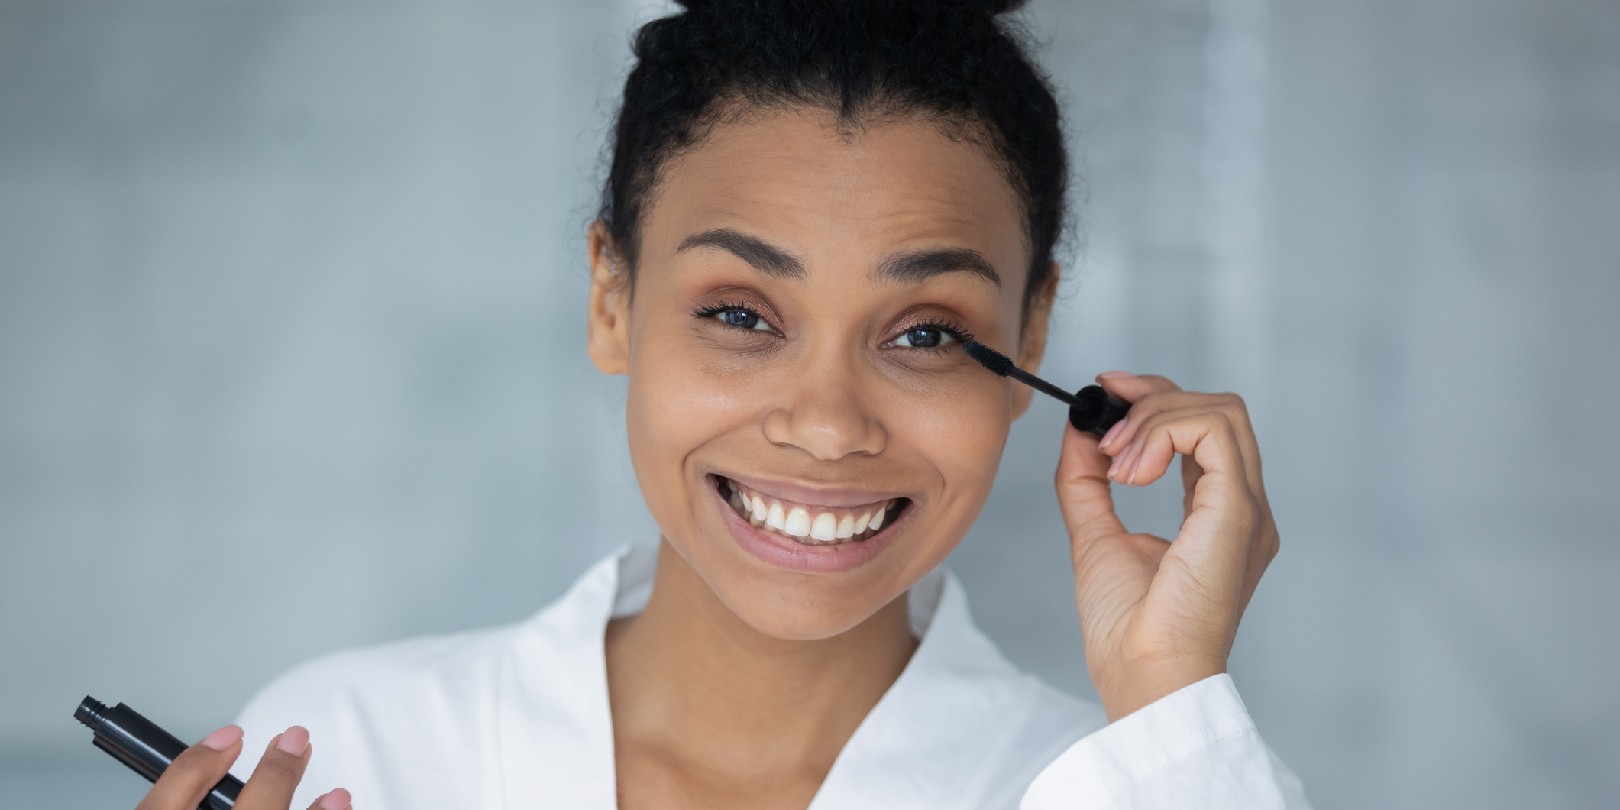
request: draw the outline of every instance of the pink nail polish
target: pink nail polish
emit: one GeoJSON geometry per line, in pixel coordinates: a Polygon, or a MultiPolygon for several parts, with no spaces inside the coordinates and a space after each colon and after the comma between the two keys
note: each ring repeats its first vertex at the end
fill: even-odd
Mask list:
{"type": "Polygon", "coordinates": [[[295,725],[283,732],[276,744],[276,748],[285,753],[295,756],[302,756],[308,748],[309,736],[307,729],[295,725]]]}
{"type": "Polygon", "coordinates": [[[235,725],[228,725],[212,732],[200,741],[202,745],[216,751],[226,750],[241,740],[243,736],[243,729],[235,725]]]}
{"type": "Polygon", "coordinates": [[[1096,375],[1098,379],[1105,379],[1131,377],[1136,376],[1128,371],[1114,370],[1109,370],[1096,375]]]}
{"type": "Polygon", "coordinates": [[[1125,451],[1121,453],[1117,460],[1119,465],[1117,481],[1118,480],[1122,483],[1129,483],[1130,479],[1129,475],[1135,464],[1135,460],[1140,448],[1136,445],[1131,445],[1125,451]]]}
{"type": "Polygon", "coordinates": [[[1130,462],[1129,467],[1125,474],[1127,484],[1134,485],[1138,467],[1140,463],[1143,452],[1142,447],[1138,444],[1130,462]]]}
{"type": "Polygon", "coordinates": [[[1122,419],[1112,426],[1105,434],[1099,443],[1099,448],[1108,448],[1118,435],[1119,435],[1126,424],[1126,420],[1122,419]]]}
{"type": "Polygon", "coordinates": [[[1128,447],[1116,457],[1115,462],[1114,476],[1118,481],[1122,483],[1126,482],[1126,474],[1130,467],[1136,448],[1134,445],[1128,447]]]}

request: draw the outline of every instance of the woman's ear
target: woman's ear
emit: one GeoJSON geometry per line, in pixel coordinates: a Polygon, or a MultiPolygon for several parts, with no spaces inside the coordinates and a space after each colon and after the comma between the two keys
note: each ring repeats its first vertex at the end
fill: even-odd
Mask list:
{"type": "Polygon", "coordinates": [[[588,302],[587,341],[589,355],[599,370],[607,374],[627,374],[629,358],[628,334],[629,298],[630,286],[626,262],[621,261],[606,224],[599,219],[591,223],[588,230],[588,245],[590,268],[590,289],[588,302]]]}
{"type": "MultiPolygon", "coordinates": [[[[1061,266],[1054,261],[1040,287],[1032,292],[1024,322],[1016,360],[1018,366],[1033,374],[1038,372],[1046,350],[1049,326],[1049,318],[1055,299],[1061,273],[1061,266]]],[[[1014,419],[1021,417],[1028,407],[1034,391],[1026,385],[1014,385],[1014,419]]]]}

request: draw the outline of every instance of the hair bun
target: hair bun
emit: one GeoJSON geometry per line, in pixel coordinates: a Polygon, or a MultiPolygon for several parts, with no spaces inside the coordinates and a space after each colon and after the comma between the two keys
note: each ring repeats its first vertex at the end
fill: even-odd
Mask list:
{"type": "Polygon", "coordinates": [[[960,6],[971,8],[989,16],[994,16],[1019,10],[1025,5],[1026,0],[960,0],[960,6]]]}
{"type": "Polygon", "coordinates": [[[989,18],[1016,11],[1025,6],[1026,0],[912,0],[913,5],[917,7],[954,8],[963,13],[979,13],[989,18]]]}
{"type": "MultiPolygon", "coordinates": [[[[910,0],[915,5],[924,6],[947,7],[954,6],[961,10],[980,13],[990,17],[1015,11],[1023,7],[1027,0],[910,0]]],[[[757,5],[746,0],[674,0],[678,5],[688,12],[700,14],[726,9],[727,6],[748,5],[757,5]]],[[[877,2],[897,3],[905,0],[873,0],[877,2]]],[[[815,0],[815,2],[825,2],[825,0],[815,0]]]]}

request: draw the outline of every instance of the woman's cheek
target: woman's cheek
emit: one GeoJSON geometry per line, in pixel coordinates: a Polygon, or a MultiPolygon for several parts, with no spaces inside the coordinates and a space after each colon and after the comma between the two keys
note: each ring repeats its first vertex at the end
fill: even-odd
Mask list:
{"type": "Polygon", "coordinates": [[[1004,381],[986,374],[967,377],[956,375],[925,392],[918,392],[901,422],[907,435],[907,442],[929,457],[941,472],[947,491],[955,497],[965,497],[965,502],[983,500],[991,487],[1011,425],[1012,403],[1004,381]]]}
{"type": "Polygon", "coordinates": [[[926,373],[915,372],[894,376],[894,385],[889,386],[889,395],[894,401],[893,406],[907,424],[918,432],[940,437],[949,443],[971,445],[979,441],[991,441],[999,450],[1000,437],[1004,437],[1011,424],[1012,400],[1008,393],[1009,383],[972,367],[965,374],[957,367],[949,370],[926,373]]]}
{"type": "Polygon", "coordinates": [[[632,448],[656,448],[660,456],[673,455],[675,463],[711,439],[734,429],[741,423],[753,419],[761,407],[761,392],[772,390],[770,385],[763,384],[761,370],[730,367],[692,353],[667,350],[644,355],[631,371],[627,405],[632,423],[632,448]]]}

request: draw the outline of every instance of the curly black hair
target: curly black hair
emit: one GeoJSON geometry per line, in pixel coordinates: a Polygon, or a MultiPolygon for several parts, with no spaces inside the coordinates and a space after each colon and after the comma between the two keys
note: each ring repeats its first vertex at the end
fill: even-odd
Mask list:
{"type": "Polygon", "coordinates": [[[646,23],[633,38],[634,66],[627,78],[614,130],[611,164],[598,214],[632,273],[638,254],[639,219],[659,179],[659,169],[673,157],[700,144],[714,125],[744,113],[806,105],[834,111],[843,130],[894,115],[922,116],[940,124],[951,136],[984,144],[999,161],[1024,204],[1024,221],[1032,257],[1024,299],[1026,315],[1034,294],[1048,282],[1053,253],[1065,220],[1068,165],[1057,101],[1047,79],[1028,56],[1021,30],[999,17],[1023,5],[1023,0],[680,0],[685,11],[646,23]]]}

